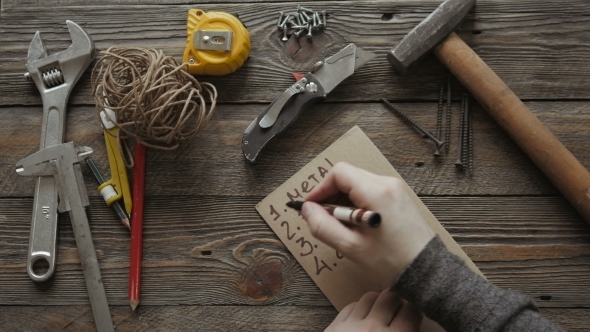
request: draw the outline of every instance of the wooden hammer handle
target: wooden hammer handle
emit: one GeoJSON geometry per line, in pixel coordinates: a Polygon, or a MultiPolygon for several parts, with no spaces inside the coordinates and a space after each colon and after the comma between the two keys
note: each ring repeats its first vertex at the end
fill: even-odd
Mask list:
{"type": "Polygon", "coordinates": [[[445,66],[451,71],[498,123],[512,138],[571,203],[586,221],[590,223],[590,173],[565,147],[496,74],[492,70],[458,35],[453,32],[440,44],[434,49],[434,53],[445,66]]]}

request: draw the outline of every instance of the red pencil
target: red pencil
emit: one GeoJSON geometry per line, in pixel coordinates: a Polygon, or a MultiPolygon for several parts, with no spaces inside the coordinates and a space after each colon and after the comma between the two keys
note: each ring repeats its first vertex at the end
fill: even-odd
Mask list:
{"type": "Polygon", "coordinates": [[[143,220],[144,198],[145,176],[145,167],[146,149],[144,145],[137,143],[135,145],[134,164],[133,191],[133,208],[132,212],[130,265],[129,282],[129,287],[128,298],[133,311],[135,310],[140,301],[142,250],[142,238],[143,220]]]}

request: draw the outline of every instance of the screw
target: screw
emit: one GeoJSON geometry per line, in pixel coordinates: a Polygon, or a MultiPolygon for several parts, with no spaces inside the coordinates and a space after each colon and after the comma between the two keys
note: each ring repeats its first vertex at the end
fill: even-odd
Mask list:
{"type": "Polygon", "coordinates": [[[383,98],[381,98],[381,99],[389,109],[390,109],[399,116],[406,122],[425,135],[432,140],[436,144],[437,150],[442,146],[446,143],[442,142],[434,136],[429,132],[425,130],[413,121],[406,115],[398,109],[392,104],[390,102],[383,98]]]}
{"type": "Polygon", "coordinates": [[[455,166],[459,168],[461,170],[463,170],[463,162],[464,158],[463,153],[463,138],[464,134],[465,116],[465,100],[466,99],[462,98],[461,106],[460,125],[459,123],[458,148],[457,159],[455,163],[455,166]]]}
{"type": "Polygon", "coordinates": [[[299,30],[293,34],[298,38],[300,38],[302,34],[306,31],[306,28],[299,30]]]}
{"type": "Polygon", "coordinates": [[[468,98],[467,94],[464,94],[463,97],[465,100],[465,110],[464,123],[462,148],[463,150],[462,159],[462,163],[466,166],[468,167],[468,159],[469,129],[469,115],[468,98]]]}
{"type": "MultiPolygon", "coordinates": [[[[451,130],[451,105],[452,101],[451,97],[451,76],[449,73],[448,77],[447,88],[447,100],[446,119],[445,140],[446,142],[450,142],[451,130]]],[[[449,152],[449,144],[445,145],[445,150],[448,155],[449,152]]]]}
{"type": "Polygon", "coordinates": [[[277,27],[280,28],[281,28],[281,24],[283,16],[284,16],[284,12],[283,11],[279,11],[280,14],[279,17],[277,24],[277,27]]]}
{"type": "Polygon", "coordinates": [[[317,13],[314,13],[313,16],[313,26],[316,27],[318,26],[317,15],[317,13]]]}
{"type": "Polygon", "coordinates": [[[189,63],[193,64],[195,61],[193,58],[190,58],[189,61],[189,63]]]}
{"type": "Polygon", "coordinates": [[[301,25],[307,25],[308,21],[309,20],[306,20],[304,16],[300,13],[298,14],[300,15],[298,15],[300,19],[301,23],[301,25]]]}
{"type": "Polygon", "coordinates": [[[466,108],[468,115],[468,133],[469,131],[468,138],[468,156],[467,160],[468,164],[469,174],[471,177],[473,170],[473,130],[472,125],[473,113],[468,110],[469,106],[469,95],[466,95],[466,108]]]}
{"type": "Polygon", "coordinates": [[[281,27],[285,28],[284,27],[289,19],[290,19],[290,15],[286,15],[284,19],[281,24],[281,27]]]}
{"type": "Polygon", "coordinates": [[[311,19],[306,13],[302,11],[301,14],[306,20],[306,22],[309,22],[311,19]]]}
{"type": "Polygon", "coordinates": [[[300,5],[298,5],[297,10],[299,12],[304,12],[313,13],[315,12],[311,9],[304,7],[300,5]]]}
{"type": "Polygon", "coordinates": [[[293,29],[305,29],[306,31],[307,27],[306,25],[294,25],[290,27],[293,29]]]}
{"type": "Polygon", "coordinates": [[[324,10],[321,11],[323,22],[323,26],[324,28],[327,27],[326,15],[326,11],[324,10]]]}
{"type": "Polygon", "coordinates": [[[309,82],[311,83],[307,84],[305,88],[308,93],[316,93],[317,91],[317,85],[313,82],[309,82]]]}
{"type": "Polygon", "coordinates": [[[288,23],[291,25],[296,25],[296,24],[293,20],[293,18],[292,20],[293,16],[290,16],[287,22],[288,23]]]}
{"type": "Polygon", "coordinates": [[[311,25],[312,24],[308,23],[307,31],[308,30],[307,38],[312,38],[312,32],[311,25]]]}
{"type": "Polygon", "coordinates": [[[301,18],[301,16],[296,13],[295,15],[294,13],[294,17],[296,18],[298,25],[301,25],[299,26],[303,25],[301,18]]]}
{"type": "Polygon", "coordinates": [[[315,12],[314,15],[314,22],[317,17],[317,24],[319,28],[323,28],[324,27],[323,22],[322,22],[318,12],[315,12]]]}
{"type": "MultiPolygon", "coordinates": [[[[439,96],[439,100],[437,112],[436,134],[437,139],[441,140],[442,128],[442,119],[443,105],[444,85],[442,80],[441,80],[439,96]]],[[[437,149],[434,153],[435,156],[441,156],[440,152],[437,147],[437,149]]]]}
{"type": "Polygon", "coordinates": [[[286,25],[283,25],[283,36],[281,40],[285,42],[288,41],[287,34],[288,30],[286,25]]]}

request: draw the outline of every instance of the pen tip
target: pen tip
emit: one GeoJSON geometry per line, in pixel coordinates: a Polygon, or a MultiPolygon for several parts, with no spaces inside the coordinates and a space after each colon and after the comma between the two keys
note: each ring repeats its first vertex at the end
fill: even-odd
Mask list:
{"type": "Polygon", "coordinates": [[[137,307],[139,303],[139,300],[132,300],[129,302],[131,307],[134,312],[137,307]]]}
{"type": "Polygon", "coordinates": [[[286,203],[287,206],[296,210],[300,211],[304,202],[305,201],[290,201],[286,203]]]}
{"type": "Polygon", "coordinates": [[[374,213],[369,219],[369,225],[372,227],[378,227],[381,223],[381,217],[379,213],[374,213]]]}

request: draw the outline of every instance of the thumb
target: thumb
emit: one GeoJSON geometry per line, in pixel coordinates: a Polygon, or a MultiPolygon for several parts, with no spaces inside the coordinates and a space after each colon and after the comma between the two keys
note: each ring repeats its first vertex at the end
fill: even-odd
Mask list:
{"type": "Polygon", "coordinates": [[[323,207],[316,203],[307,201],[303,204],[301,212],[303,217],[308,223],[312,235],[324,243],[338,251],[345,256],[354,251],[355,247],[358,242],[358,234],[345,226],[338,220],[328,213],[323,207]]]}

